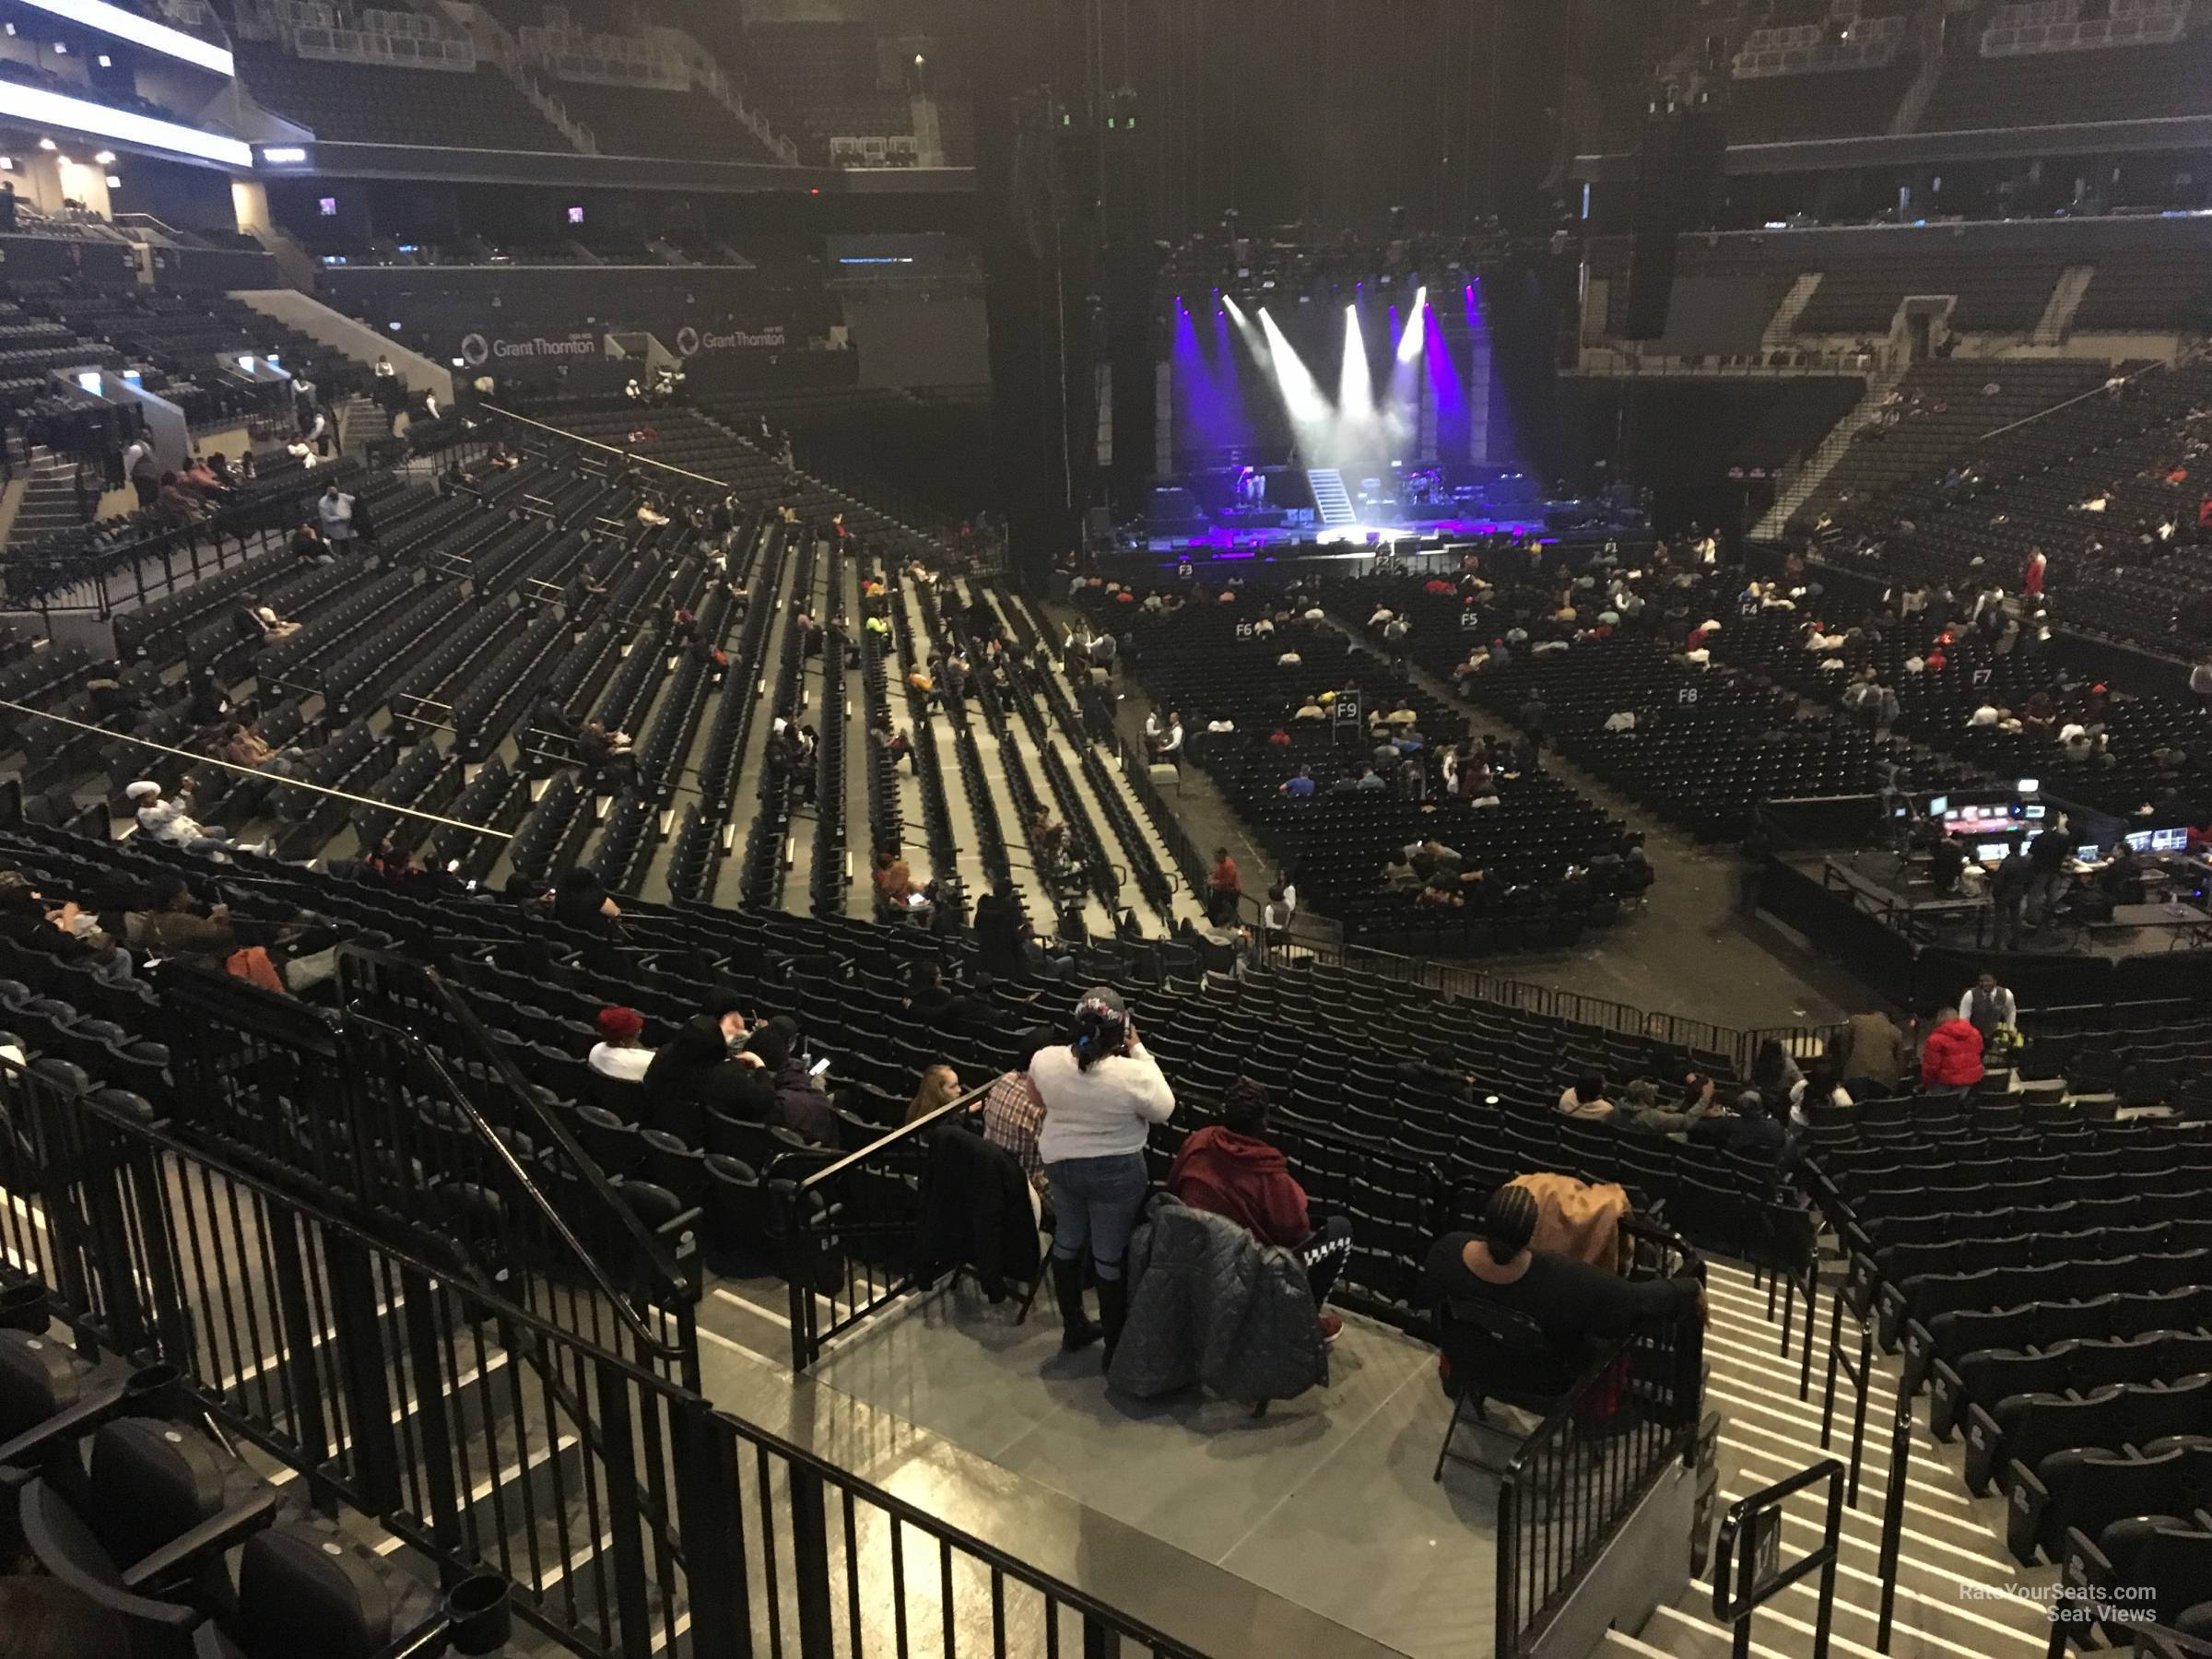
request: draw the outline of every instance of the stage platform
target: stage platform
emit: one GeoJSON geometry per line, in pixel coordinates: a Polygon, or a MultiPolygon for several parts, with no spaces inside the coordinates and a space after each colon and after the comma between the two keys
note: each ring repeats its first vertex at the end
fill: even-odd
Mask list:
{"type": "Polygon", "coordinates": [[[1288,550],[1371,556],[1387,550],[1406,553],[1442,551],[1441,543],[1475,543],[1500,536],[1524,538],[1535,535],[1547,541],[1564,541],[1571,533],[1550,530],[1541,517],[1453,517],[1385,524],[1320,525],[1215,524],[1195,531],[1148,535],[1145,551],[1217,559],[1272,557],[1288,550]]]}

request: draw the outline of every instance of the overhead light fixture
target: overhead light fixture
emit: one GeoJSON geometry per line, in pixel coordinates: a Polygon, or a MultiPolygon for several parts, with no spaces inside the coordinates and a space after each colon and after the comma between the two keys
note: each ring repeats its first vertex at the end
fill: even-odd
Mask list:
{"type": "Polygon", "coordinates": [[[119,175],[111,173],[106,175],[105,180],[107,186],[112,189],[121,188],[123,182],[119,175]]]}
{"type": "Polygon", "coordinates": [[[38,141],[40,149],[50,152],[55,151],[58,147],[57,143],[49,137],[42,137],[38,141]]]}
{"type": "MultiPolygon", "coordinates": [[[[0,80],[0,117],[15,124],[39,127],[57,125],[101,139],[112,139],[232,167],[246,168],[253,164],[253,147],[243,141],[33,87],[0,80]]],[[[53,148],[52,141],[42,141],[42,147],[53,148]]]]}
{"type": "Polygon", "coordinates": [[[15,164],[13,159],[9,157],[0,156],[0,172],[14,171],[15,164]]]}
{"type": "Polygon", "coordinates": [[[94,159],[97,163],[105,166],[112,164],[116,159],[115,154],[110,150],[102,149],[96,154],[94,159]]]}
{"type": "Polygon", "coordinates": [[[65,42],[55,41],[53,45],[53,51],[58,55],[66,55],[68,49],[65,42]]]}
{"type": "Polygon", "coordinates": [[[112,56],[102,53],[98,57],[97,61],[100,67],[110,68],[113,67],[112,56]]]}

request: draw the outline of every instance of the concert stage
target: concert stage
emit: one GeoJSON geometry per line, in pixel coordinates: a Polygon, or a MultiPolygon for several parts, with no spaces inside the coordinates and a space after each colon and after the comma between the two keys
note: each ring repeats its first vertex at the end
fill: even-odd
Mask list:
{"type": "Polygon", "coordinates": [[[1436,552],[1445,544],[1464,545],[1499,536],[1563,539],[1561,534],[1550,531],[1541,518],[1447,518],[1375,524],[1352,524],[1333,525],[1213,524],[1195,533],[1149,535],[1146,539],[1147,551],[1215,559],[1274,557],[1288,549],[1352,554],[1436,552]]]}
{"type": "Polygon", "coordinates": [[[1449,551],[1453,558],[1487,544],[1534,537],[1551,544],[1641,543],[1649,534],[1636,500],[1617,491],[1594,499],[1547,499],[1536,480],[1518,471],[1465,464],[1416,465],[1394,463],[1372,473],[1291,465],[1205,466],[1155,485],[1145,523],[1121,527],[1113,550],[1198,561],[1310,556],[1412,557],[1449,551]]]}

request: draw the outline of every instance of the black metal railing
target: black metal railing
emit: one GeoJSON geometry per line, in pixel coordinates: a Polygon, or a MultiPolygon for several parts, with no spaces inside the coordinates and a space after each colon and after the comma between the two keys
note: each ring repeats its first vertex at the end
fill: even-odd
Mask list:
{"type": "Polygon", "coordinates": [[[1500,1477],[1497,1502],[1494,1653],[1500,1659],[1519,1659],[1531,1651],[1670,1463],[1692,1459],[1701,1401],[1702,1312],[1693,1310],[1612,1344],[1525,1440],[1500,1477]]]}
{"type": "Polygon", "coordinates": [[[1142,1653],[1197,1659],[1194,1647],[774,1432],[741,1420],[687,1388],[579,1341],[482,1280],[393,1244],[247,1168],[179,1136],[127,1097],[83,1090],[68,1078],[0,1063],[0,1288],[35,1284],[84,1355],[178,1366],[195,1406],[297,1477],[318,1509],[364,1512],[449,1580],[489,1571],[509,1581],[515,1618],[582,1659],[718,1659],[735,1653],[904,1653],[911,1639],[952,1653],[1142,1653]]]}
{"type": "MultiPolygon", "coordinates": [[[[930,1284],[915,1243],[929,1133],[980,1108],[987,1083],[911,1124],[890,1131],[865,1148],[842,1156],[801,1152],[770,1167],[767,1181],[778,1210],[790,1312],[794,1369],[806,1371],[839,1338],[930,1284]]],[[[1402,1218],[1423,1239],[1444,1231],[1446,1182],[1434,1164],[1406,1150],[1300,1124],[1279,1114],[1269,1133],[1318,1215],[1347,1216],[1363,1209],[1402,1218]]],[[[1351,1253],[1331,1296],[1335,1303],[1403,1328],[1425,1330],[1425,1314],[1410,1307],[1390,1240],[1355,1234],[1351,1253]]],[[[1153,1136],[1154,1172],[1164,1167],[1171,1141],[1164,1129],[1153,1136]]],[[[1185,1128],[1211,1119],[1203,1110],[1182,1113],[1185,1128]]]]}
{"type": "Polygon", "coordinates": [[[1830,1646],[1842,1511],[1842,1465],[1830,1457],[1732,1504],[1723,1519],[1716,1542],[1712,1609],[1716,1621],[1732,1630],[1735,1653],[1749,1653],[1756,1610],[1817,1571],[1820,1582],[1810,1659],[1827,1659],[1830,1646]],[[1826,1482],[1822,1540],[1818,1547],[1784,1565],[1782,1557],[1783,1505],[1794,1495],[1826,1482]]]}
{"type": "Polygon", "coordinates": [[[191,965],[165,967],[156,980],[167,1017],[178,1131],[453,1274],[471,1273],[580,1342],[688,1382],[698,1376],[693,1312],[700,1294],[693,1215],[641,1217],[537,1100],[487,1034],[432,971],[346,946],[339,961],[345,1008],[339,1019],[191,965]]]}
{"type": "Polygon", "coordinates": [[[1372,972],[1386,980],[1438,991],[1457,1000],[1488,1003],[1591,1028],[1602,1033],[1651,1038],[1700,1053],[1718,1055],[1733,1064],[1739,1075],[1748,1068],[1759,1041],[1771,1032],[1753,1033],[1681,1016],[1661,1013],[1435,959],[1409,957],[1354,943],[1309,945],[1300,938],[1300,952],[1327,966],[1340,966],[1372,972]]]}
{"type": "MultiPolygon", "coordinates": [[[[1876,1375],[1876,1324],[1885,1302],[1901,1318],[1902,1302],[1894,1288],[1882,1280],[1870,1256],[1854,1251],[1848,1255],[1845,1280],[1832,1292],[1820,1443],[1823,1452],[1832,1445],[1838,1379],[1840,1375],[1853,1384],[1854,1399],[1844,1500],[1855,1511],[1860,1495],[1870,1397],[1876,1375]],[[1842,1320],[1848,1311],[1857,1324],[1856,1355],[1846,1353],[1842,1320]]],[[[1876,1649],[1886,1654],[1891,1643],[1905,1497],[1915,1423],[1913,1398],[1900,1382],[1896,1389],[1878,1554],[1880,1598],[1876,1649]]]]}
{"type": "Polygon", "coordinates": [[[762,1173],[777,1217],[789,1302],[793,1368],[802,1372],[815,1363],[830,1342],[921,1288],[917,1245],[919,1188],[931,1133],[979,1109],[988,1084],[885,1135],[865,1147],[845,1155],[794,1153],[771,1164],[762,1173]]]}

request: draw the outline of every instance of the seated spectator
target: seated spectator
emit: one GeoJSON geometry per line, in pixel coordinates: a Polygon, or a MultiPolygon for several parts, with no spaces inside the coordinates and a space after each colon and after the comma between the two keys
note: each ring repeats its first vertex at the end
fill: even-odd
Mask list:
{"type": "Polygon", "coordinates": [[[1811,1106],[1824,1101],[1834,1107],[1848,1108],[1853,1104],[1853,1096],[1838,1083],[1832,1061],[1823,1058],[1813,1062],[1809,1069],[1792,1088],[1789,1096],[1790,1122],[1793,1126],[1802,1127],[1811,1123],[1811,1106]]]}
{"type": "Polygon", "coordinates": [[[1780,1039],[1769,1038],[1762,1042],[1755,1056],[1750,1071],[1747,1094],[1757,1093],[1771,1111],[1781,1110],[1793,1097],[1793,1091],[1802,1080],[1803,1073],[1780,1039]]]}
{"type": "Polygon", "coordinates": [[[649,1112],[658,1107],[681,1105],[716,1111],[739,1122],[766,1124],[773,1119],[773,1085],[758,1056],[738,1049],[747,1040],[747,1024],[734,999],[724,993],[708,996],[700,1013],[687,1021],[653,1053],[642,1078],[649,1112]]]}
{"type": "Polygon", "coordinates": [[[932,1032],[968,1027],[976,1020],[979,1012],[973,1000],[947,982],[944,965],[935,960],[922,962],[913,967],[904,1006],[917,1025],[932,1032]]]}
{"type": "Polygon", "coordinates": [[[614,789],[633,788],[638,782],[637,764],[630,735],[618,729],[611,730],[597,719],[584,722],[576,739],[576,753],[588,782],[595,787],[602,782],[614,789]]]}
{"type": "Polygon", "coordinates": [[[1597,1344],[1702,1306],[1702,1290],[1693,1276],[1633,1282],[1559,1252],[1531,1248],[1538,1219],[1536,1197],[1525,1187],[1507,1185],[1492,1192],[1477,1231],[1447,1233],[1431,1248],[1423,1268],[1423,1299],[1441,1312],[1446,1388],[1455,1390],[1452,1373],[1464,1365],[1481,1366],[1485,1344],[1479,1336],[1455,1351],[1450,1306],[1463,1300],[1481,1300],[1526,1316],[1542,1329],[1548,1352],[1542,1356],[1515,1355],[1512,1360],[1526,1384],[1539,1392],[1566,1392],[1588,1367],[1597,1344]]]}
{"type": "Polygon", "coordinates": [[[745,1050],[767,1073],[773,1086],[775,1120],[817,1145],[835,1145],[839,1137],[839,1121],[834,1107],[818,1080],[827,1063],[818,1070],[807,1064],[798,1023],[788,1016],[776,1016],[750,1035],[745,1050]]]}
{"type": "Polygon", "coordinates": [[[1556,1110],[1566,1116],[1608,1123],[1614,1115],[1613,1103],[1606,1097],[1604,1078],[1596,1073],[1586,1072],[1561,1092],[1556,1110]]]}
{"type": "Polygon", "coordinates": [[[256,594],[250,593],[241,594],[232,618],[234,629],[241,639],[267,642],[285,639],[299,631],[300,624],[280,618],[272,607],[260,605],[256,594]]]}
{"type": "Polygon", "coordinates": [[[1673,1107],[1661,1106],[1658,1086],[1648,1078],[1630,1082],[1613,1113],[1614,1124],[1629,1133],[1657,1136],[1686,1134],[1697,1124],[1717,1112],[1710,1079],[1702,1079],[1702,1087],[1673,1107]]]}
{"type": "Polygon", "coordinates": [[[103,982],[112,983],[132,976],[129,954],[100,926],[98,915],[79,908],[74,900],[50,903],[37,889],[29,877],[18,870],[0,870],[0,936],[22,948],[89,969],[103,982]]]}
{"type": "Polygon", "coordinates": [[[288,551],[295,558],[304,562],[319,565],[327,565],[336,562],[329,545],[323,539],[318,524],[312,521],[302,521],[288,540],[288,551]]]}
{"type": "Polygon", "coordinates": [[[911,869],[906,860],[895,853],[886,850],[877,853],[875,883],[879,901],[897,913],[915,913],[928,909],[928,898],[925,889],[914,882],[911,869]]]}
{"type": "Polygon", "coordinates": [[[1016,1067],[1002,1074],[989,1086],[981,1103],[984,1139],[1017,1156],[1034,1188],[1043,1196],[1049,1191],[1037,1138],[1045,1115],[1041,1099],[1029,1077],[1029,1068],[1038,1053],[1059,1041],[1051,1027],[1039,1026],[1025,1033],[1018,1049],[1016,1067]]]}
{"type": "Polygon", "coordinates": [[[553,912],[556,922],[596,935],[613,935],[623,914],[595,870],[585,865],[578,865],[562,871],[556,883],[553,912]]]}
{"type": "Polygon", "coordinates": [[[293,747],[279,750],[272,747],[260,735],[253,722],[231,723],[226,729],[220,747],[222,758],[236,765],[248,767],[279,775],[289,775],[302,756],[300,751],[293,747]]]}
{"type": "Polygon", "coordinates": [[[926,1067],[902,1120],[903,1124],[911,1124],[940,1110],[953,1101],[961,1092],[960,1078],[951,1066],[940,1064],[926,1067]]]}
{"type": "MultiPolygon", "coordinates": [[[[1222,1123],[1199,1128],[1183,1142],[1168,1172],[1167,1188],[1182,1204],[1233,1219],[1265,1242],[1298,1251],[1318,1309],[1322,1308],[1349,1253],[1352,1230],[1349,1218],[1338,1215],[1315,1225],[1304,1189],[1289,1172],[1283,1153],[1265,1139],[1270,1105],[1265,1088],[1247,1077],[1238,1077],[1223,1094],[1222,1123]]],[[[1341,1330],[1341,1319],[1323,1310],[1320,1327],[1324,1341],[1334,1341],[1341,1330]]]]}
{"type": "Polygon", "coordinates": [[[234,714],[237,711],[229,695],[211,671],[204,670],[194,679],[186,708],[187,719],[196,727],[205,729],[215,725],[234,714]]]}
{"type": "Polygon", "coordinates": [[[1788,1134],[1785,1124],[1771,1114],[1763,1098],[1748,1090],[1739,1100],[1736,1112],[1726,1119],[1724,1132],[1719,1137],[1729,1151],[1749,1157],[1779,1161],[1786,1145],[1788,1134]]]}
{"type": "Polygon", "coordinates": [[[219,969],[240,947],[227,904],[213,905],[202,914],[184,878],[172,875],[157,878],[150,889],[141,895],[143,906],[125,914],[124,938],[149,958],[197,959],[219,969]]]}
{"type": "Polygon", "coordinates": [[[155,512],[167,524],[177,526],[196,523],[206,516],[206,508],[200,499],[183,484],[178,474],[173,471],[165,471],[160,475],[154,503],[155,512]]]}
{"type": "Polygon", "coordinates": [[[594,1021],[599,1039],[587,1053],[587,1064],[594,1072],[619,1079],[642,1082],[655,1057],[655,1053],[640,1042],[645,1020],[636,1010],[624,1006],[612,1006],[601,1009],[594,1021]]]}
{"type": "Polygon", "coordinates": [[[1301,766],[1296,774],[1280,786],[1278,792],[1293,799],[1308,799],[1315,793],[1315,785],[1312,780],[1310,768],[1301,766]]]}
{"type": "Polygon", "coordinates": [[[174,798],[164,798],[159,782],[139,779],[126,786],[125,796],[134,804],[139,830],[155,841],[195,853],[226,853],[231,846],[230,832],[224,827],[200,824],[187,811],[193,794],[189,778],[181,785],[174,798]]]}

